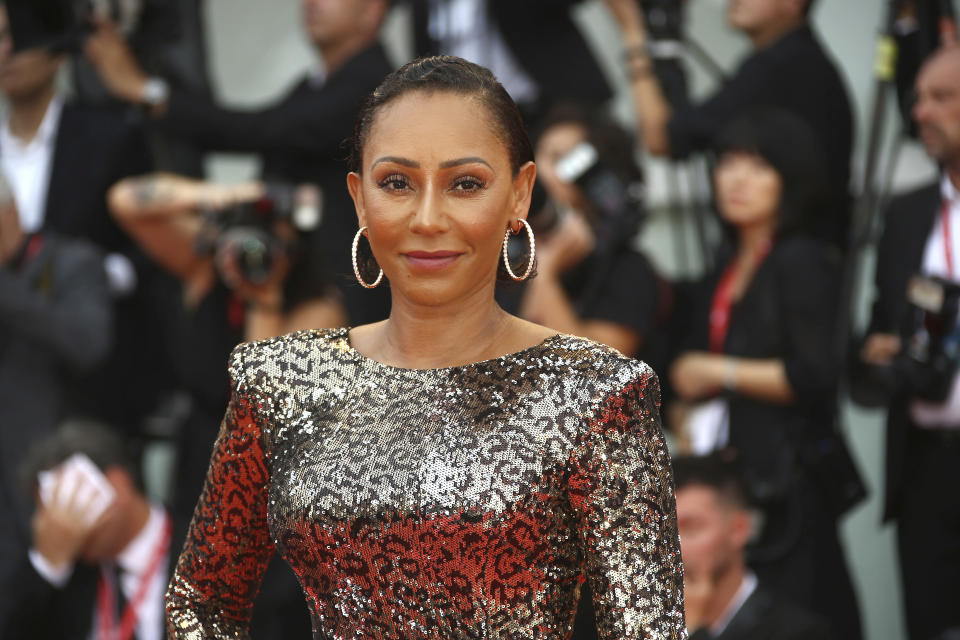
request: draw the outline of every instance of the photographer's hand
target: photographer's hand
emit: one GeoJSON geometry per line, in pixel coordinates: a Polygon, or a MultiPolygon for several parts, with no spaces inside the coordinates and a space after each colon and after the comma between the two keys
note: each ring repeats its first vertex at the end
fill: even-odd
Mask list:
{"type": "Polygon", "coordinates": [[[538,272],[545,277],[558,277],[584,260],[596,246],[596,239],[592,229],[583,214],[572,210],[568,215],[564,216],[556,228],[537,241],[537,256],[538,272]]]}
{"type": "Polygon", "coordinates": [[[85,513],[89,505],[78,498],[77,486],[72,487],[72,493],[66,501],[61,498],[60,493],[71,489],[64,487],[62,479],[57,483],[51,502],[46,504],[39,501],[31,521],[33,537],[33,548],[53,567],[62,568],[72,565],[78,558],[87,539],[100,520],[91,522],[85,513]]]}
{"type": "Polygon", "coordinates": [[[149,77],[142,69],[130,48],[112,21],[100,17],[95,23],[96,29],[87,39],[84,45],[84,54],[95,68],[107,89],[117,98],[135,104],[144,103],[144,93],[149,77]]]}
{"type": "Polygon", "coordinates": [[[878,366],[886,366],[891,364],[894,358],[901,350],[902,346],[900,338],[896,334],[876,333],[869,336],[865,341],[860,353],[861,360],[868,364],[878,366]]]}

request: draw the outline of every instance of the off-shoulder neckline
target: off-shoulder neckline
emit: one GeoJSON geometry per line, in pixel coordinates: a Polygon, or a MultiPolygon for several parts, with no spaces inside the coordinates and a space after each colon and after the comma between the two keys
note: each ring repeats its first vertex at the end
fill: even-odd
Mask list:
{"type": "Polygon", "coordinates": [[[492,358],[465,364],[445,367],[429,368],[407,368],[387,364],[359,352],[354,346],[350,338],[350,327],[343,327],[339,333],[339,337],[345,346],[347,351],[357,360],[383,370],[408,373],[439,373],[457,371],[496,364],[501,364],[509,360],[516,359],[546,348],[559,339],[563,338],[565,334],[557,333],[547,337],[537,343],[523,349],[492,358]]]}

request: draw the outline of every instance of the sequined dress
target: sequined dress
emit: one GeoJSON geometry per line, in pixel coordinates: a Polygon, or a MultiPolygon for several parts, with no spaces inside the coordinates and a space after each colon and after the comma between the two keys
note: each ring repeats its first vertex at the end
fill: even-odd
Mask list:
{"type": "Polygon", "coordinates": [[[315,637],[336,640],[405,638],[555,640],[569,638],[581,583],[590,580],[601,639],[683,638],[682,578],[671,470],[658,419],[659,387],[649,367],[585,339],[560,334],[521,352],[478,363],[442,369],[415,370],[390,367],[364,356],[351,347],[346,329],[303,332],[237,347],[230,358],[232,396],[214,450],[206,483],[167,596],[168,627],[174,638],[245,638],[252,602],[269,557],[278,551],[298,575],[311,613],[315,637]]]}

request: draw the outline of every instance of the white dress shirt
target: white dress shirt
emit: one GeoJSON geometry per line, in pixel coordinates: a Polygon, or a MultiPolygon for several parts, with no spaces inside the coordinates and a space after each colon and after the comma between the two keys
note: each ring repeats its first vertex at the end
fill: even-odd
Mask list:
{"type": "MultiPolygon", "coordinates": [[[[941,208],[943,202],[949,202],[949,244],[953,267],[953,274],[948,267],[944,233],[941,220],[942,210],[938,210],[935,223],[926,243],[921,271],[926,274],[960,282],[960,194],[945,173],[941,180],[941,208]]],[[[960,375],[956,375],[947,400],[941,404],[917,400],[911,401],[910,412],[913,420],[919,427],[942,429],[960,429],[960,375]]]]}
{"type": "Polygon", "coordinates": [[[0,125],[0,164],[11,186],[18,210],[21,226],[24,232],[31,233],[38,231],[43,226],[51,170],[57,133],[63,106],[61,98],[54,96],[48,106],[43,119],[33,139],[25,142],[14,135],[10,128],[9,115],[4,116],[0,125]]]}
{"type": "Polygon", "coordinates": [[[747,571],[744,575],[739,588],[725,609],[723,615],[718,619],[716,623],[710,626],[710,631],[711,635],[716,636],[720,635],[726,628],[748,599],[756,589],[758,584],[758,578],[753,572],[747,571]]]}

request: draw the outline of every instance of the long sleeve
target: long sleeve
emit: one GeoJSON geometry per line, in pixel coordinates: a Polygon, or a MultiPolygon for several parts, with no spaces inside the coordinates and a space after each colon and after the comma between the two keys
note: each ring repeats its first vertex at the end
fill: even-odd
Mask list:
{"type": "Polygon", "coordinates": [[[168,630],[173,639],[247,638],[252,605],[267,563],[274,550],[267,526],[267,497],[269,472],[255,406],[250,402],[249,391],[244,383],[243,345],[235,349],[231,357],[231,398],[215,445],[207,478],[167,595],[166,606],[168,630]]]}
{"type": "Polygon", "coordinates": [[[0,268],[0,329],[13,335],[15,339],[29,339],[54,353],[63,363],[77,371],[93,369],[110,351],[112,340],[112,318],[111,303],[101,257],[93,248],[78,242],[63,243],[52,237],[49,243],[34,260],[45,262],[29,275],[17,273],[7,268],[0,268]]]}
{"type": "Polygon", "coordinates": [[[659,414],[660,385],[651,370],[645,366],[624,388],[604,401],[586,427],[572,455],[568,491],[570,501],[576,515],[587,575],[593,592],[599,637],[604,640],[651,639],[680,639],[685,637],[683,606],[683,579],[670,460],[662,435],[659,414]]]}
{"type": "Polygon", "coordinates": [[[779,297],[781,327],[784,352],[783,357],[786,375],[797,397],[798,403],[813,406],[829,402],[837,380],[837,361],[833,349],[838,308],[838,286],[840,275],[840,266],[830,260],[825,248],[812,239],[798,239],[786,245],[779,259],[777,285],[779,297]]]}

